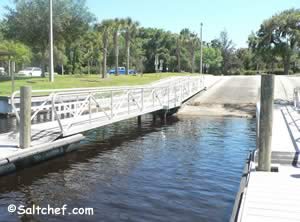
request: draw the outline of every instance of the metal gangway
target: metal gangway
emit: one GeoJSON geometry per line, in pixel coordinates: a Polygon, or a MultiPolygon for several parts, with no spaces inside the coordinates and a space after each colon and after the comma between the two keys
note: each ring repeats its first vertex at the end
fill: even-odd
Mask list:
{"type": "MultiPolygon", "coordinates": [[[[181,106],[183,102],[204,89],[203,78],[201,77],[183,77],[171,78],[167,81],[161,83],[142,86],[122,87],[83,88],[77,89],[47,90],[33,90],[32,105],[31,109],[32,133],[32,140],[49,141],[53,141],[59,138],[77,134],[116,122],[154,112],[161,110],[167,111],[181,106]],[[45,116],[44,120],[39,116],[45,116]]],[[[18,121],[20,120],[19,96],[21,92],[17,91],[12,94],[11,100],[12,102],[12,107],[18,121]]]]}

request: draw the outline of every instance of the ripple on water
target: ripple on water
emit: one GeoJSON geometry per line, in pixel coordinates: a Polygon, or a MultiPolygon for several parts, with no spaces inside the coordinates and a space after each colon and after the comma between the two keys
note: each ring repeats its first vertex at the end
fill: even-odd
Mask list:
{"type": "Polygon", "coordinates": [[[219,222],[228,221],[239,184],[244,165],[244,161],[248,154],[255,146],[255,122],[251,120],[235,118],[205,118],[199,119],[185,119],[179,121],[173,118],[167,125],[163,126],[159,124],[153,125],[149,118],[144,119],[142,127],[138,127],[135,120],[130,120],[87,133],[87,139],[81,143],[79,151],[52,160],[0,179],[0,221],[31,221],[35,220],[48,221],[181,221],[200,221],[219,222]],[[43,206],[50,204],[57,207],[67,203],[71,207],[94,207],[95,213],[94,217],[53,217],[49,216],[22,218],[8,214],[6,208],[12,202],[29,206],[34,203],[43,206]]]}

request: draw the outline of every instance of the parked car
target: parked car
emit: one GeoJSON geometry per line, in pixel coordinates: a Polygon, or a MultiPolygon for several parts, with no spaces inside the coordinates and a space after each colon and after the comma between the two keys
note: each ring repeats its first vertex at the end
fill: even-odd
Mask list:
{"type": "Polygon", "coordinates": [[[18,75],[25,76],[31,76],[38,77],[42,76],[42,69],[38,67],[28,67],[18,72],[18,75]]]}
{"type": "MultiPolygon", "coordinates": [[[[126,68],[124,67],[118,67],[118,74],[122,75],[126,74],[126,68]]],[[[129,69],[129,74],[137,74],[137,72],[135,70],[131,69],[129,69]]],[[[113,69],[115,68],[111,69],[107,72],[110,74],[115,74],[115,69],[113,69]]]]}
{"type": "Polygon", "coordinates": [[[5,71],[5,68],[4,67],[0,67],[0,76],[8,75],[7,74],[5,71]]]}

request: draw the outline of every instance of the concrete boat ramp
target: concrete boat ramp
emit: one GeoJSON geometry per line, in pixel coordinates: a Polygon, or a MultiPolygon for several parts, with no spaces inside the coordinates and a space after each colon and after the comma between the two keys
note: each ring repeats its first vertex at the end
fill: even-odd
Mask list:
{"type": "MultiPolygon", "coordinates": [[[[145,86],[123,87],[116,87],[77,89],[32,91],[33,94],[41,94],[42,96],[34,97],[31,101],[31,110],[29,114],[32,124],[29,131],[31,132],[31,140],[30,147],[23,149],[20,148],[19,137],[20,133],[16,131],[0,134],[0,175],[6,174],[25,167],[74,150],[76,146],[70,145],[78,142],[85,138],[81,133],[116,122],[137,117],[139,122],[141,121],[141,116],[147,114],[159,115],[164,119],[167,114],[175,112],[183,103],[201,91],[205,89],[203,76],[194,77],[189,76],[187,77],[174,77],[162,80],[145,86]],[[39,114],[43,115],[48,117],[40,121],[35,121],[39,114]],[[37,98],[41,98],[39,102],[37,98]]],[[[20,106],[19,92],[15,92],[11,99],[14,112],[18,121],[22,118],[20,106]]]]}

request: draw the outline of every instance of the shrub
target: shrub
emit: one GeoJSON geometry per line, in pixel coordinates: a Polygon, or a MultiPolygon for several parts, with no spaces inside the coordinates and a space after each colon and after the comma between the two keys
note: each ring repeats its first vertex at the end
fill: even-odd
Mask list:
{"type": "Polygon", "coordinates": [[[259,72],[258,74],[256,70],[247,70],[242,74],[247,75],[255,75],[259,74],[259,72]]]}

